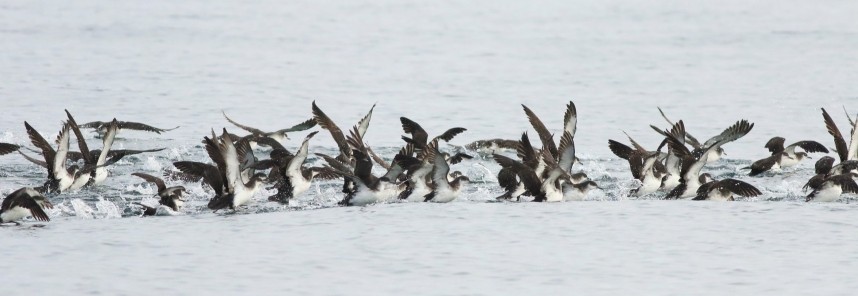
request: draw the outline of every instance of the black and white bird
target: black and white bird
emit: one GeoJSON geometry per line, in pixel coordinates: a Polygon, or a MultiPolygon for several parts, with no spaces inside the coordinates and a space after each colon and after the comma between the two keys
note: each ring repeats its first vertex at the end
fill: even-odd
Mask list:
{"type": "Polygon", "coordinates": [[[391,193],[395,184],[387,175],[380,177],[373,176],[371,172],[372,165],[372,161],[369,156],[364,154],[358,150],[354,150],[352,154],[356,160],[356,164],[354,167],[328,155],[317,153],[316,154],[324,159],[328,164],[325,168],[330,169],[349,181],[350,187],[348,190],[344,190],[345,196],[338,204],[345,206],[363,206],[386,201],[392,198],[391,193]]]}
{"type": "Polygon", "coordinates": [[[731,179],[722,179],[724,180],[712,181],[702,184],[697,190],[697,195],[692,200],[696,200],[733,201],[734,199],[734,195],[745,197],[753,197],[761,195],[763,193],[751,184],[739,180],[731,179]]]}
{"type": "MultiPolygon", "coordinates": [[[[522,107],[531,125],[539,137],[542,144],[542,149],[548,151],[553,158],[558,159],[560,158],[558,148],[553,139],[553,134],[548,129],[541,119],[529,108],[522,104],[522,107]]],[[[567,103],[564,115],[563,126],[561,133],[562,136],[568,133],[573,140],[577,130],[577,110],[575,104],[571,101],[567,103]]],[[[578,162],[577,158],[572,161],[574,162],[578,162]]],[[[540,173],[538,169],[536,173],[540,173]]]]}
{"type": "MultiPolygon", "coordinates": [[[[494,160],[505,170],[515,173],[524,189],[523,195],[533,196],[536,202],[557,202],[567,200],[578,200],[582,190],[578,188],[570,181],[569,171],[575,160],[575,148],[571,133],[566,131],[561,138],[560,145],[557,151],[558,158],[555,158],[549,150],[542,150],[541,155],[541,162],[544,166],[543,173],[539,174],[533,168],[533,155],[524,155],[522,158],[524,162],[520,162],[499,154],[493,155],[494,160]],[[529,161],[531,164],[524,163],[529,161]]],[[[522,140],[526,140],[526,134],[523,134],[522,140]]],[[[586,184],[583,188],[589,190],[586,184]]],[[[513,189],[511,185],[506,190],[513,189]]]]}
{"type": "MultiPolygon", "coordinates": [[[[697,157],[706,150],[708,154],[706,157],[707,163],[715,162],[721,159],[726,154],[724,149],[720,146],[713,150],[709,150],[708,148],[713,146],[718,140],[726,136],[726,134],[731,132],[732,125],[719,134],[702,143],[696,138],[686,131],[686,143],[692,146],[693,150],[692,151],[694,156],[697,157]]],[[[662,116],[671,126],[676,125],[668,118],[659,106],[658,109],[662,116]]]]}
{"type": "Polygon", "coordinates": [[[456,177],[451,181],[448,180],[448,176],[450,169],[449,164],[438,149],[436,144],[431,144],[429,149],[433,149],[433,155],[432,192],[425,196],[425,201],[440,203],[450,202],[458,198],[463,188],[470,180],[467,176],[461,175],[456,177]]]}
{"type": "Polygon", "coordinates": [[[95,167],[89,167],[82,171],[78,166],[74,166],[66,167],[66,160],[69,149],[69,140],[71,128],[69,124],[65,123],[56,140],[57,148],[55,151],[50,143],[41,136],[29,123],[25,121],[25,127],[33,145],[40,149],[45,161],[41,161],[27,157],[27,158],[37,164],[46,168],[48,172],[48,180],[45,184],[44,187],[47,192],[65,192],[72,186],[76,178],[82,174],[89,174],[95,167]]]}
{"type": "Polygon", "coordinates": [[[398,158],[399,165],[408,168],[407,179],[407,186],[399,195],[399,199],[408,202],[422,202],[426,201],[426,197],[434,191],[431,185],[431,178],[430,174],[433,173],[435,157],[424,157],[421,161],[409,155],[398,155],[399,159],[398,158]],[[411,165],[401,164],[406,159],[410,160],[413,163],[411,165]]]}
{"type": "MultiPolygon", "coordinates": [[[[117,125],[120,130],[134,130],[139,131],[152,132],[158,134],[165,132],[174,130],[180,127],[178,126],[173,128],[165,129],[153,127],[153,126],[137,122],[123,121],[117,121],[117,125]]],[[[82,129],[92,129],[101,136],[107,133],[112,121],[102,122],[104,121],[94,121],[78,125],[82,129]]]]}
{"type": "Polygon", "coordinates": [[[441,141],[449,142],[457,135],[467,130],[467,129],[460,127],[451,128],[430,140],[428,134],[422,126],[416,122],[406,117],[400,117],[400,121],[404,132],[411,135],[411,137],[402,136],[402,139],[407,143],[414,145],[414,152],[419,153],[426,149],[430,149],[428,146],[432,143],[437,143],[441,141]]]}
{"type": "Polygon", "coordinates": [[[312,132],[306,136],[302,144],[294,155],[283,156],[282,164],[276,167],[272,167],[272,170],[277,170],[280,177],[275,186],[278,190],[277,194],[269,197],[269,201],[276,201],[284,204],[288,204],[290,200],[306,192],[310,187],[312,182],[315,178],[328,179],[333,179],[339,176],[336,173],[329,169],[322,167],[313,167],[307,168],[304,165],[309,153],[309,141],[318,132],[312,132]]]}
{"type": "MultiPolygon", "coordinates": [[[[328,130],[339,148],[340,154],[337,158],[342,161],[349,163],[353,162],[352,155],[352,150],[348,143],[345,135],[341,129],[337,126],[335,122],[316,105],[315,100],[312,103],[312,112],[315,120],[321,128],[328,130]]],[[[364,137],[368,129],[372,116],[375,105],[373,105],[369,111],[354,127],[360,137],[364,137]]]]}
{"type": "MultiPolygon", "coordinates": [[[[746,135],[750,132],[754,125],[745,120],[740,120],[726,130],[720,135],[710,139],[711,144],[705,144],[699,154],[689,150],[679,139],[679,135],[674,135],[667,133],[667,143],[682,160],[682,178],[679,185],[668,193],[666,199],[691,198],[697,196],[697,190],[702,184],[700,181],[700,172],[707,162],[707,158],[716,150],[725,144],[736,140],[746,135]]],[[[677,124],[684,125],[681,120],[677,124]]]]}
{"type": "Polygon", "coordinates": [[[796,142],[788,146],[784,147],[785,142],[785,138],[781,137],[774,137],[768,141],[765,146],[773,155],[784,153],[779,164],[781,168],[790,167],[796,165],[805,158],[811,159],[810,158],[807,153],[828,153],[829,151],[824,145],[818,142],[810,140],[807,140],[796,142]],[[802,148],[805,152],[796,152],[796,148],[802,148]]]}
{"type": "Polygon", "coordinates": [[[159,205],[165,207],[171,211],[166,211],[140,204],[140,205],[144,207],[144,216],[157,215],[164,213],[164,215],[169,215],[180,211],[184,204],[185,200],[182,198],[185,191],[186,193],[186,188],[182,186],[177,186],[167,187],[164,181],[160,178],[150,175],[142,173],[132,173],[131,175],[141,178],[147,182],[155,184],[157,188],[157,195],[159,198],[159,205]]]}
{"type": "MultiPolygon", "coordinates": [[[[807,183],[802,187],[804,191],[815,190],[820,188],[824,180],[828,177],[831,172],[833,165],[836,160],[832,157],[828,156],[824,156],[817,161],[815,165],[815,175],[809,179],[807,183]]],[[[841,170],[838,175],[843,173],[841,170]]]]}
{"type": "Polygon", "coordinates": [[[20,225],[18,221],[30,216],[39,221],[50,221],[49,216],[45,213],[44,208],[53,208],[52,204],[47,200],[45,196],[33,188],[26,187],[17,190],[9,194],[2,202],[0,206],[0,224],[13,223],[20,225]]]}
{"type": "MultiPolygon", "coordinates": [[[[500,196],[496,197],[497,200],[512,200],[519,201],[521,196],[528,191],[523,181],[518,177],[520,169],[512,165],[506,167],[502,167],[497,175],[497,179],[500,186],[504,189],[504,193],[500,196]]],[[[516,149],[517,157],[521,160],[521,164],[527,167],[536,174],[538,179],[545,169],[545,164],[539,156],[541,152],[536,151],[530,142],[527,132],[523,132],[516,149]]]]}
{"type": "Polygon", "coordinates": [[[504,152],[515,151],[518,147],[518,141],[514,140],[501,139],[497,138],[495,139],[478,140],[468,144],[462,147],[468,150],[484,155],[489,155],[504,152]]]}
{"type": "MultiPolygon", "coordinates": [[[[253,175],[246,181],[242,176],[242,170],[239,164],[243,161],[238,157],[245,157],[247,151],[239,151],[225,128],[220,138],[205,137],[207,153],[216,165],[185,161],[175,162],[174,166],[184,173],[200,177],[215,190],[215,196],[208,202],[208,208],[215,211],[228,208],[233,210],[240,206],[248,204],[267,179],[265,174],[258,173],[253,175]]],[[[241,145],[241,150],[249,149],[249,145],[241,145]]]]}
{"type": "Polygon", "coordinates": [[[836,175],[825,178],[817,189],[816,189],[809,194],[806,199],[807,202],[831,202],[836,201],[845,193],[858,193],[858,185],[853,178],[856,176],[849,174],[843,174],[841,175],[836,175]]]}
{"type": "Polygon", "coordinates": [[[76,178],[70,189],[75,190],[79,189],[85,186],[97,185],[106,180],[108,173],[106,166],[115,162],[119,159],[114,159],[108,164],[108,156],[118,130],[118,123],[115,118],[108,126],[103,136],[103,146],[97,158],[93,158],[92,154],[89,150],[85,140],[76,122],[68,110],[65,110],[68,120],[68,122],[77,138],[81,156],[86,167],[96,167],[90,174],[82,174],[76,178]]]}
{"type": "MultiPolygon", "coordinates": [[[[258,137],[265,137],[273,139],[282,144],[289,139],[288,133],[293,132],[304,131],[314,127],[317,123],[315,119],[312,118],[288,128],[278,130],[271,132],[266,132],[259,129],[238,123],[226,115],[225,111],[221,111],[225,119],[234,125],[258,137]]],[[[255,141],[250,141],[251,148],[259,144],[255,141]]]]}
{"type": "Polygon", "coordinates": [[[630,196],[641,197],[657,191],[662,186],[662,173],[654,167],[659,163],[660,152],[656,151],[652,153],[642,149],[635,149],[613,140],[609,140],[609,149],[617,156],[628,161],[632,175],[636,179],[640,181],[641,185],[629,192],[630,196]]]}
{"type": "MultiPolygon", "coordinates": [[[[312,105],[312,113],[316,122],[320,127],[329,131],[339,150],[339,154],[336,158],[341,162],[352,165],[356,162],[352,153],[352,149],[348,143],[345,135],[338,125],[326,114],[321,110],[313,100],[312,105]]],[[[353,127],[361,138],[363,138],[368,129],[371,120],[375,105],[375,103],[366,115],[353,127]]],[[[347,193],[354,190],[351,178],[344,178],[344,182],[342,192],[347,193]]]]}
{"type": "MultiPolygon", "coordinates": [[[[167,148],[158,148],[154,149],[137,150],[125,149],[111,149],[107,154],[107,159],[110,159],[106,162],[115,162],[122,159],[126,156],[135,155],[145,153],[159,152],[164,150],[167,148]]],[[[74,162],[84,160],[83,154],[77,151],[70,151],[67,156],[67,159],[74,162]]],[[[102,151],[101,149],[94,149],[89,151],[90,157],[94,159],[98,159],[102,151]]]]}
{"type": "MultiPolygon", "coordinates": [[[[669,192],[679,185],[681,181],[682,158],[668,144],[668,148],[667,152],[664,156],[664,164],[663,162],[664,171],[659,189],[669,192]]],[[[684,146],[686,142],[686,137],[680,135],[686,134],[684,123],[680,125],[678,121],[677,123],[673,125],[669,131],[667,130],[663,131],[653,125],[649,125],[652,129],[666,138],[672,135],[678,142],[684,146]]],[[[667,144],[666,139],[661,145],[667,144]]],[[[661,150],[660,146],[657,150],[661,150]]]]}
{"type": "Polygon", "coordinates": [[[797,165],[801,161],[806,158],[810,158],[807,154],[816,152],[829,153],[828,149],[820,143],[808,140],[794,143],[788,146],[784,147],[785,138],[781,137],[773,137],[768,141],[764,147],[768,149],[772,154],[768,157],[755,161],[750,167],[750,176],[756,176],[768,171],[781,169],[797,165]],[[796,148],[802,148],[805,152],[796,152],[796,148]]]}
{"type": "Polygon", "coordinates": [[[823,118],[829,133],[833,137],[836,151],[839,157],[841,162],[852,160],[858,160],[858,120],[851,122],[852,126],[850,137],[850,141],[847,143],[834,121],[823,107],[822,110],[823,118]]]}

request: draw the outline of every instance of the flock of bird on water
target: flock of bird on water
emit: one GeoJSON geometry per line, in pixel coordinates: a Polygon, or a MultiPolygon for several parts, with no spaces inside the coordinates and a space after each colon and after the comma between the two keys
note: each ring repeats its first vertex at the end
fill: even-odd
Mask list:
{"type": "MultiPolygon", "coordinates": [[[[238,123],[223,114],[227,121],[251,134],[240,136],[223,131],[203,137],[203,144],[212,163],[178,161],[173,163],[178,172],[165,174],[171,180],[206,183],[213,193],[207,207],[212,210],[234,209],[248,204],[264,184],[271,184],[277,192],[267,200],[284,204],[308,190],[314,179],[343,179],[344,206],[359,206],[388,201],[427,202],[449,202],[455,200],[470,179],[458,171],[450,172],[450,165],[474,157],[463,152],[449,154],[439,150],[439,142],[448,142],[467,129],[456,126],[432,138],[418,123],[401,116],[404,145],[389,163],[377,154],[363,141],[375,106],[346,134],[313,101],[311,118],[290,128],[267,132],[238,123]],[[327,163],[316,167],[306,167],[309,142],[319,131],[308,133],[298,149],[290,152],[284,145],[288,133],[309,130],[317,125],[328,131],[337,144],[340,153],[335,156],[315,153],[327,163]],[[258,159],[253,152],[259,146],[270,147],[269,159],[258,159]],[[371,169],[377,164],[388,170],[383,176],[374,176],[371,169]]],[[[0,208],[0,225],[15,223],[28,217],[40,221],[51,220],[43,209],[53,207],[48,197],[105,183],[109,173],[106,168],[128,155],[164,150],[111,150],[116,134],[123,129],[162,133],[173,129],[160,129],[143,123],[116,121],[78,124],[66,109],[67,118],[53,143],[48,141],[28,123],[23,123],[34,149],[0,142],[0,155],[18,152],[30,162],[47,169],[47,180],[42,186],[21,188],[6,196],[0,208]],[[90,150],[80,129],[94,129],[102,137],[101,150],[90,150]],[[76,137],[79,151],[70,150],[71,132],[76,137]],[[41,154],[41,158],[29,156],[23,150],[41,154]]],[[[665,199],[733,200],[734,196],[751,197],[760,195],[761,191],[745,181],[733,179],[714,180],[710,174],[700,172],[704,166],[721,158],[724,153],[722,146],[741,138],[750,132],[755,124],[740,120],[717,135],[702,143],[686,131],[683,121],[672,121],[658,108],[669,125],[666,129],[650,126],[665,138],[655,150],[648,150],[628,136],[631,146],[612,140],[607,141],[614,155],[628,161],[631,172],[639,185],[628,194],[637,197],[662,191],[665,199]]],[[[577,127],[577,110],[571,100],[566,106],[559,142],[538,117],[527,106],[521,105],[541,144],[541,148],[534,147],[525,131],[519,140],[496,139],[480,140],[464,146],[465,150],[491,156],[501,167],[497,175],[498,185],[505,191],[497,200],[548,202],[583,200],[591,190],[601,188],[582,172],[573,172],[576,162],[574,138],[577,127]],[[516,153],[516,158],[500,154],[507,151],[516,153]]],[[[810,192],[805,200],[827,202],[839,200],[843,193],[858,193],[858,122],[846,115],[852,128],[848,144],[826,109],[821,109],[825,124],[834,139],[834,149],[841,162],[827,155],[816,161],[815,174],[802,189],[810,192]]],[[[828,153],[829,149],[819,142],[808,140],[785,146],[785,138],[774,137],[765,144],[771,155],[749,165],[750,177],[796,165],[811,153],[828,153]]],[[[157,186],[158,206],[139,204],[144,215],[174,215],[182,211],[184,186],[168,186],[161,178],[140,172],[131,174],[157,186]]]]}

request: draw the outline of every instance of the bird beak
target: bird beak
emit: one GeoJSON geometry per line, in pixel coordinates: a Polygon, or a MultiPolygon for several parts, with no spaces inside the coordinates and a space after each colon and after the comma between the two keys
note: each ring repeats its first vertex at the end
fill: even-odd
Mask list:
{"type": "Polygon", "coordinates": [[[814,159],[808,155],[806,156],[805,157],[809,159],[814,159]]]}

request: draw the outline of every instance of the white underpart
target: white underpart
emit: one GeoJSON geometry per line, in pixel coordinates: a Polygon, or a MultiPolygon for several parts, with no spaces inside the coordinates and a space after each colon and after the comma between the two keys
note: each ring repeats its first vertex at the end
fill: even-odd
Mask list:
{"type": "Polygon", "coordinates": [[[564,185],[563,192],[563,201],[582,201],[586,198],[588,194],[591,189],[589,185],[582,190],[580,190],[570,185],[564,185]]]}
{"type": "Polygon", "coordinates": [[[831,182],[825,182],[820,190],[817,191],[812,201],[815,202],[832,202],[836,201],[841,198],[842,191],[842,187],[831,182]]]}
{"type": "Polygon", "coordinates": [[[293,198],[307,191],[311,187],[311,182],[307,180],[302,176],[294,176],[291,174],[287,174],[287,179],[288,177],[293,188],[293,198]]]}
{"type": "Polygon", "coordinates": [[[233,207],[237,207],[249,203],[252,198],[259,190],[262,186],[262,182],[256,182],[254,187],[249,189],[242,184],[238,186],[240,186],[241,190],[236,190],[233,201],[233,207]]]}
{"type": "Polygon", "coordinates": [[[687,180],[686,183],[686,188],[684,192],[678,197],[682,198],[692,198],[696,196],[697,192],[697,191],[701,185],[698,178],[694,178],[691,180],[687,180]]]}
{"type": "Polygon", "coordinates": [[[424,202],[426,195],[432,192],[432,189],[428,187],[425,180],[427,175],[431,172],[434,166],[434,164],[424,163],[419,169],[412,174],[410,182],[411,182],[412,190],[411,194],[406,197],[405,200],[411,202],[424,202]]]}
{"type": "MultiPolygon", "coordinates": [[[[293,158],[288,165],[286,171],[286,176],[290,181],[293,188],[292,196],[295,197],[309,189],[312,181],[305,179],[302,173],[302,166],[308,154],[308,148],[310,137],[309,135],[304,140],[293,158]]],[[[316,172],[312,174],[315,176],[316,172]]]]}
{"type": "Polygon", "coordinates": [[[91,178],[91,174],[87,173],[87,174],[80,175],[79,177],[75,179],[73,183],[69,186],[68,190],[77,190],[83,187],[88,183],[91,178]]]}
{"type": "Polygon", "coordinates": [[[666,178],[664,178],[662,185],[662,189],[667,190],[669,190],[668,191],[673,189],[680,184],[680,176],[675,174],[668,174],[666,178]]]}
{"type": "Polygon", "coordinates": [[[74,182],[74,176],[68,173],[66,169],[65,164],[69,147],[69,131],[67,127],[65,127],[58,142],[58,147],[52,164],[48,164],[53,166],[54,179],[59,180],[58,188],[61,192],[66,190],[72,186],[74,182]]]}
{"type": "Polygon", "coordinates": [[[707,158],[706,163],[713,163],[721,159],[722,155],[717,149],[712,149],[708,154],[707,158]]]}
{"type": "Polygon", "coordinates": [[[286,136],[285,137],[283,133],[274,133],[276,134],[271,134],[267,136],[273,139],[282,144],[286,144],[284,143],[288,140],[286,136]]]}
{"type": "MultiPolygon", "coordinates": [[[[104,165],[106,162],[108,153],[112,147],[117,131],[118,130],[108,130],[103,139],[103,147],[101,152],[97,160],[96,165],[104,165]]],[[[95,174],[92,181],[94,186],[105,181],[108,175],[107,167],[100,167],[95,170],[95,174]]]]}
{"type": "Polygon", "coordinates": [[[800,161],[798,158],[798,156],[793,153],[794,154],[782,155],[781,156],[779,163],[777,163],[771,168],[775,168],[776,165],[780,168],[785,168],[797,165],[800,161]]]}
{"type": "Polygon", "coordinates": [[[654,174],[650,168],[643,177],[641,188],[640,186],[634,195],[640,197],[657,191],[661,186],[661,179],[657,178],[654,174]]]}
{"type": "Polygon", "coordinates": [[[712,190],[708,193],[707,198],[707,200],[718,201],[729,201],[733,200],[733,196],[732,192],[726,191],[728,193],[724,194],[721,194],[723,193],[719,190],[712,190]]]}
{"type": "Polygon", "coordinates": [[[553,186],[552,182],[543,182],[542,189],[545,194],[546,202],[559,202],[564,200],[564,196],[560,189],[555,186],[553,186]]]}
{"type": "Polygon", "coordinates": [[[175,203],[178,210],[180,210],[182,209],[184,205],[184,201],[183,201],[180,199],[174,199],[174,203],[175,203]]]}
{"type": "Polygon", "coordinates": [[[181,215],[181,213],[176,211],[173,211],[170,207],[163,205],[159,205],[156,209],[155,217],[156,216],[172,216],[181,215]]]}
{"type": "Polygon", "coordinates": [[[31,216],[30,210],[22,207],[16,206],[0,214],[0,219],[4,223],[16,221],[20,220],[26,217],[31,216]]]}
{"type": "Polygon", "coordinates": [[[523,182],[519,182],[517,187],[516,188],[511,194],[512,199],[516,199],[520,196],[526,192],[526,190],[525,186],[523,182]]]}
{"type": "MultiPolygon", "coordinates": [[[[431,201],[429,202],[444,203],[450,202],[454,200],[459,196],[460,190],[455,190],[448,186],[446,186],[436,191],[435,195],[431,201]]],[[[460,189],[463,185],[465,184],[460,184],[460,189]]]]}
{"type": "Polygon", "coordinates": [[[382,182],[383,185],[381,185],[384,189],[378,192],[379,198],[378,196],[379,201],[384,202],[393,200],[397,198],[399,193],[400,193],[399,189],[400,187],[390,182],[382,182]]]}
{"type": "Polygon", "coordinates": [[[413,188],[411,193],[405,198],[405,201],[412,202],[421,202],[425,201],[425,196],[432,192],[432,190],[426,186],[424,182],[417,182],[413,188]]]}
{"type": "MultiPolygon", "coordinates": [[[[370,189],[364,185],[359,185],[356,193],[352,197],[349,204],[356,206],[363,206],[379,202],[381,194],[378,192],[370,189]]],[[[387,188],[383,188],[385,183],[380,183],[378,190],[381,191],[385,190],[387,188]]]]}

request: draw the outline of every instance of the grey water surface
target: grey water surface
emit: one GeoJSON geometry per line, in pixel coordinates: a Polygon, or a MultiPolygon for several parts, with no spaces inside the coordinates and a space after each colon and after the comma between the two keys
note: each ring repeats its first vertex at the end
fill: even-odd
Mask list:
{"type": "MultiPolygon", "coordinates": [[[[57,132],[68,108],[80,122],[115,118],[177,129],[160,135],[123,130],[114,147],[131,149],[168,148],[162,152],[128,157],[111,168],[111,176],[102,186],[52,197],[51,222],[0,228],[3,291],[13,295],[33,294],[172,295],[250,294],[355,295],[531,295],[558,294],[613,295],[722,295],[726,294],[851,295],[858,287],[858,231],[854,196],[832,204],[806,204],[801,186],[813,173],[813,159],[781,172],[751,179],[742,167],[769,154],[762,146],[772,136],[784,136],[788,143],[812,139],[833,147],[818,108],[827,108],[845,134],[850,131],[842,108],[858,113],[858,3],[851,1],[424,1],[121,1],[87,0],[79,1],[9,1],[0,3],[0,140],[32,147],[22,125],[25,119],[50,140],[57,132]],[[574,101],[580,114],[575,142],[582,164],[576,167],[606,188],[592,193],[587,201],[553,204],[495,203],[497,165],[483,156],[453,166],[474,180],[460,199],[450,204],[383,204],[351,209],[335,206],[342,197],[338,182],[317,182],[290,207],[265,201],[273,190],[263,190],[248,207],[233,214],[212,213],[204,207],[212,192],[198,183],[185,183],[190,201],[180,217],[139,218],[134,202],[155,203],[153,187],[130,175],[133,171],[161,175],[179,160],[207,161],[200,140],[213,129],[241,132],[223,119],[222,110],[241,123],[271,131],[308,120],[313,100],[345,130],[377,103],[366,141],[389,160],[402,145],[400,115],[417,121],[432,135],[458,125],[469,129],[450,144],[461,145],[484,138],[516,138],[531,128],[519,104],[530,106],[555,133],[561,129],[565,103],[574,101]],[[627,166],[607,149],[608,138],[626,142],[624,131],[651,149],[661,141],[648,125],[667,126],[655,108],[659,106],[674,120],[683,119],[690,133],[705,140],[741,118],[757,124],[748,136],[726,146],[727,157],[703,169],[719,178],[738,178],[758,186],[764,195],[731,203],[662,201],[659,194],[639,199],[625,197],[635,185],[627,166]]],[[[14,154],[0,157],[0,195],[45,182],[45,171],[14,154]]],[[[312,139],[311,152],[333,153],[336,146],[326,130],[312,139]]],[[[308,132],[296,132],[286,146],[294,149],[308,132]]],[[[100,140],[88,134],[90,149],[100,148],[100,140]]]]}

